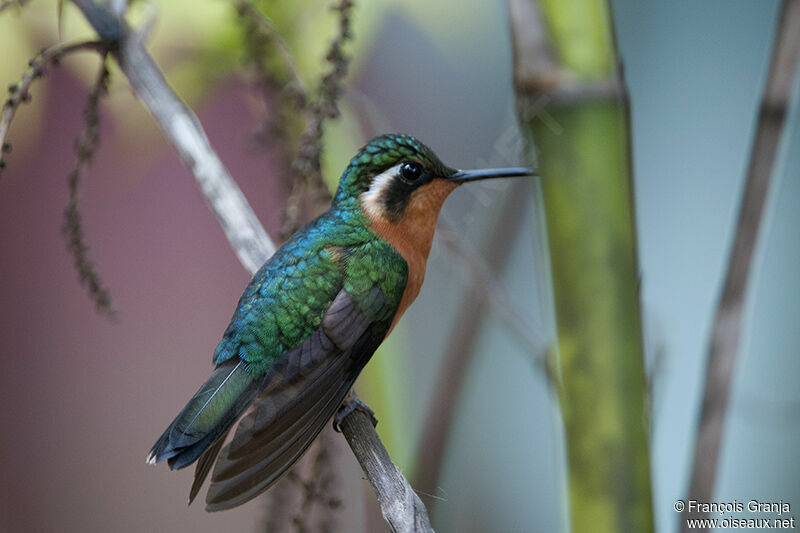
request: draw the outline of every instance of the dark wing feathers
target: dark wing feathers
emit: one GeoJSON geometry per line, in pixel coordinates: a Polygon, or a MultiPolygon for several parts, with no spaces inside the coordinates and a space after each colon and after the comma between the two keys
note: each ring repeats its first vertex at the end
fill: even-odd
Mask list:
{"type": "Polygon", "coordinates": [[[330,341],[321,327],[307,338],[301,346],[293,350],[277,361],[270,370],[267,385],[255,402],[249,414],[241,420],[227,453],[230,459],[236,459],[258,449],[262,444],[257,439],[267,426],[273,432],[281,431],[293,421],[288,412],[296,412],[300,409],[307,409],[313,407],[313,399],[311,395],[301,393],[305,391],[304,387],[313,390],[322,374],[331,367],[337,367],[336,363],[341,351],[330,341]],[[297,371],[292,370],[296,366],[289,363],[290,359],[308,360],[310,364],[306,366],[297,366],[297,371]],[[317,351],[314,356],[310,355],[315,346],[317,351]],[[293,372],[290,379],[289,372],[293,372]]]}
{"type": "MultiPolygon", "coordinates": [[[[342,350],[346,350],[352,348],[357,340],[365,331],[367,327],[373,320],[372,316],[362,312],[347,292],[342,289],[333,301],[323,317],[322,328],[329,339],[342,350]]],[[[373,287],[368,293],[381,292],[378,287],[373,287]]]]}
{"type": "Polygon", "coordinates": [[[206,510],[213,511],[227,509],[242,504],[267,489],[303,454],[338,408],[361,369],[386,335],[395,310],[382,314],[388,318],[376,320],[373,311],[386,301],[379,287],[374,287],[357,302],[344,290],[340,291],[324,315],[320,327],[301,344],[277,359],[266,375],[266,384],[250,411],[239,424],[231,442],[221,450],[212,476],[207,498],[206,510]]]}
{"type": "Polygon", "coordinates": [[[188,504],[192,503],[196,497],[206,478],[210,472],[213,465],[223,445],[229,430],[215,441],[200,457],[196,465],[193,483],[190,489],[188,504]]]}
{"type": "MultiPolygon", "coordinates": [[[[317,402],[306,405],[302,401],[297,404],[298,417],[282,428],[275,430],[270,427],[270,434],[263,434],[257,439],[263,443],[261,448],[237,460],[228,461],[223,458],[219,460],[215,469],[207,498],[207,510],[212,511],[221,510],[237,506],[260,494],[279,478],[306,450],[341,403],[344,395],[338,394],[336,383],[330,383],[329,393],[319,396],[317,402]]],[[[335,374],[323,381],[327,384],[340,377],[335,374]]],[[[295,414],[291,412],[277,421],[289,420],[295,414]]]]}

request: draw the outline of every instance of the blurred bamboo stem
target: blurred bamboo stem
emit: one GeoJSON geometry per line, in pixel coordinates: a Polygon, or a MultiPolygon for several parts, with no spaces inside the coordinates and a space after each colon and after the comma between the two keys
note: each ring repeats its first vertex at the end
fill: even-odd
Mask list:
{"type": "Polygon", "coordinates": [[[508,0],[514,55],[514,75],[518,113],[523,132],[534,138],[542,186],[551,259],[561,377],[559,396],[566,434],[571,527],[575,531],[652,531],[653,525],[645,396],[646,390],[638,288],[638,277],[628,105],[624,84],[618,72],[611,14],[606,0],[508,0]]]}
{"type": "MultiPolygon", "coordinates": [[[[109,47],[135,93],[154,118],[169,141],[173,144],[192,171],[201,190],[223,229],[240,262],[252,275],[275,252],[275,246],[258,220],[238,186],[213,150],[195,114],[169,86],[163,74],[145,48],[140,35],[134,31],[106,5],[96,3],[92,0],[72,0],[101,38],[109,47]]],[[[425,507],[417,497],[414,505],[408,506],[410,495],[402,488],[411,487],[390,459],[371,423],[367,421],[366,426],[351,413],[342,423],[343,433],[378,496],[383,515],[395,532],[432,531],[425,507]]],[[[351,401],[357,397],[351,391],[351,401]]]]}
{"type": "MultiPolygon", "coordinates": [[[[764,206],[779,146],[788,104],[800,55],[800,0],[784,0],[778,18],[770,68],[761,103],[745,186],[741,202],[733,245],[731,251],[724,286],[715,316],[707,362],[705,388],[700,415],[689,495],[689,499],[706,502],[712,501],[731,386],[741,335],[744,304],[752,259],[757,241],[764,206]]],[[[688,531],[687,521],[682,519],[682,531],[688,531]]],[[[703,515],[687,514],[692,519],[703,515]]]]}

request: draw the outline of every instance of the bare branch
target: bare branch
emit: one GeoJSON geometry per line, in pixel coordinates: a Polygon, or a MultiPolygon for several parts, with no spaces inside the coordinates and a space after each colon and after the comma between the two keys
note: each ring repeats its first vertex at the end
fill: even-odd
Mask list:
{"type": "MultiPolygon", "coordinates": [[[[795,77],[800,49],[800,0],[784,0],[779,16],[770,69],[761,104],[744,193],[742,197],[735,235],[724,286],[714,321],[707,364],[705,389],[695,450],[693,471],[689,494],[691,499],[704,502],[711,501],[719,458],[722,437],[741,332],[741,320],[752,258],[756,244],[764,206],[783,129],[787,104],[795,77]]],[[[682,529],[687,530],[687,520],[682,520],[682,529]]]]}
{"type": "Polygon", "coordinates": [[[6,139],[12,121],[18,108],[24,103],[30,102],[31,98],[29,90],[34,81],[44,75],[45,66],[49,63],[57,64],[63,57],[74,52],[86,50],[100,52],[104,49],[104,45],[97,41],[89,41],[73,44],[60,44],[44,50],[37,56],[29,61],[29,67],[18,83],[8,86],[9,97],[4,103],[0,120],[0,162],[0,174],[5,166],[4,154],[10,152],[11,144],[6,139]]]}
{"type": "MultiPolygon", "coordinates": [[[[274,246],[252,211],[243,194],[213,151],[194,113],[185,105],[168,85],[163,75],[145,49],[137,35],[109,9],[90,0],[73,0],[103,40],[117,45],[112,51],[136,94],[161,127],[168,139],[176,148],[191,168],[206,199],[218,219],[239,259],[252,274],[274,252],[274,246]]],[[[432,531],[424,506],[389,457],[370,421],[356,410],[344,419],[342,425],[343,433],[374,487],[385,517],[395,531],[432,531]]],[[[349,8],[350,0],[343,0],[340,9],[349,8]]]]}
{"type": "Polygon", "coordinates": [[[382,515],[395,533],[418,532],[433,532],[425,507],[419,497],[393,463],[375,431],[370,416],[356,408],[341,422],[341,429],[375,492],[381,507],[382,515]]]}

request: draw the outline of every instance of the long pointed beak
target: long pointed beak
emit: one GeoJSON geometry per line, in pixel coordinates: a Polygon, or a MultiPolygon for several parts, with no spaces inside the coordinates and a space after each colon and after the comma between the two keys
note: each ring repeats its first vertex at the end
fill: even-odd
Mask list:
{"type": "Polygon", "coordinates": [[[498,168],[496,169],[460,170],[446,179],[452,182],[459,183],[487,179],[511,177],[534,176],[537,174],[531,169],[527,168],[498,168]]]}

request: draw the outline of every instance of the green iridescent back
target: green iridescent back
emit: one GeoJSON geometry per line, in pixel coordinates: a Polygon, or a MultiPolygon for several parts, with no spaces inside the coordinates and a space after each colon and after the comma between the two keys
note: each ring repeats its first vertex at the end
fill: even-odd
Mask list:
{"type": "Polygon", "coordinates": [[[215,352],[214,363],[218,364],[237,356],[247,363],[248,371],[255,376],[262,375],[279,356],[298,345],[318,328],[325,312],[340,290],[344,289],[363,312],[375,322],[376,335],[385,333],[397,309],[406,285],[408,270],[407,263],[397,251],[370,231],[367,217],[346,207],[334,206],[287,241],[254,276],[242,296],[233,317],[215,352]],[[368,295],[375,285],[382,291],[383,299],[378,306],[368,295]]]}

